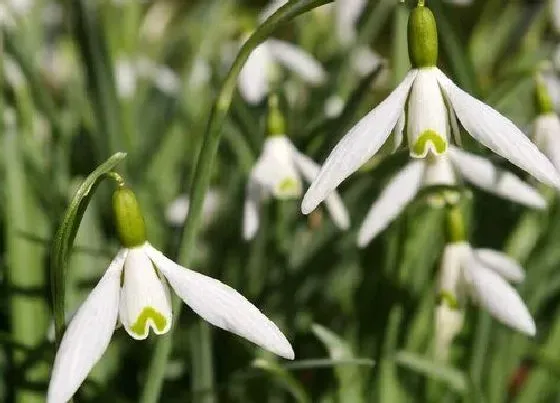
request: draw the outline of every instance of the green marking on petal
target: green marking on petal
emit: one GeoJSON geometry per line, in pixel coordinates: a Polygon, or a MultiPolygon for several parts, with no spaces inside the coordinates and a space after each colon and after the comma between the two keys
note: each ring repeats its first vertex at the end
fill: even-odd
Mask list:
{"type": "Polygon", "coordinates": [[[457,310],[459,309],[459,305],[458,301],[454,295],[450,292],[445,290],[441,290],[437,298],[437,304],[443,304],[447,306],[451,309],[453,310],[457,310]]]}
{"type": "Polygon", "coordinates": [[[167,320],[164,315],[157,311],[152,307],[145,307],[142,311],[138,317],[136,321],[130,328],[132,332],[140,336],[144,335],[148,320],[150,320],[156,328],[158,332],[163,332],[167,324],[167,320]]]}
{"type": "Polygon", "coordinates": [[[423,156],[427,155],[428,150],[427,149],[428,143],[431,143],[432,147],[434,148],[437,155],[440,155],[446,152],[447,148],[447,143],[446,139],[435,131],[430,129],[423,132],[417,139],[413,146],[412,151],[414,155],[423,156]]]}
{"type": "Polygon", "coordinates": [[[278,184],[277,189],[277,193],[280,195],[297,195],[300,191],[300,186],[298,181],[294,178],[285,178],[278,184]]]}

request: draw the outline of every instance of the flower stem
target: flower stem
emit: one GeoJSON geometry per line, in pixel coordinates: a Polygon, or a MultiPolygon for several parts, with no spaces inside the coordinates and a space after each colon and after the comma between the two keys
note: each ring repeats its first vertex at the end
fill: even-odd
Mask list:
{"type": "Polygon", "coordinates": [[[446,215],[447,236],[448,242],[454,243],[457,242],[462,242],[466,240],[466,232],[464,218],[461,208],[459,204],[455,204],[447,208],[446,215]]]}
{"type": "MultiPolygon", "coordinates": [[[[215,158],[222,133],[222,128],[227,116],[237,84],[237,78],[244,64],[253,50],[280,26],[290,21],[296,17],[312,9],[331,2],[334,0],[302,0],[289,2],[279,9],[260,26],[245,43],[239,52],[222,85],[211,111],[202,146],[197,162],[190,194],[190,206],[188,218],[184,224],[178,257],[178,262],[185,267],[190,264],[198,230],[200,226],[203,201],[209,185],[215,158]]],[[[172,338],[174,327],[169,333],[158,340],[147,375],[140,401],[142,403],[156,403],[159,398],[163,384],[164,372],[171,348],[172,338]]],[[[193,341],[194,347],[193,352],[197,349],[206,348],[205,352],[199,351],[200,356],[210,360],[211,354],[210,332],[200,331],[198,340],[193,341]]],[[[202,378],[194,377],[193,390],[212,388],[212,380],[210,375],[213,371],[211,366],[203,371],[193,367],[194,373],[205,374],[202,378]]],[[[181,306],[180,301],[175,297],[173,302],[174,324],[177,323],[181,306]]],[[[198,364],[196,359],[193,364],[198,364]]],[[[205,366],[210,363],[206,361],[205,366]]]]}

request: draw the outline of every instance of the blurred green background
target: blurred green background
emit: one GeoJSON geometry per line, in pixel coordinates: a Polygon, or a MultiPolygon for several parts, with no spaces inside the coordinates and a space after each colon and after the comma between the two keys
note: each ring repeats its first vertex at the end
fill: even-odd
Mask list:
{"type": "MultiPolygon", "coordinates": [[[[517,402],[560,402],[560,213],[555,195],[545,188],[550,208],[537,213],[474,189],[468,191],[470,243],[504,250],[524,265],[528,276],[519,289],[537,323],[537,336],[531,340],[495,322],[484,311],[469,305],[463,330],[454,342],[448,363],[435,362],[431,357],[438,262],[444,245],[443,213],[420,199],[363,251],[356,247],[356,230],[379,191],[408,158],[405,151],[377,157],[338,188],[351,214],[352,230],[341,233],[321,208],[306,218],[299,212],[299,200],[268,202],[256,240],[244,243],[240,234],[247,176],[259,153],[265,136],[266,104],[249,105],[236,92],[226,121],[210,183],[219,205],[203,221],[190,268],[209,274],[236,288],[280,326],[294,346],[296,361],[285,362],[224,331],[209,331],[202,347],[196,328],[199,318],[186,308],[173,335],[171,354],[163,374],[149,369],[158,337],[151,335],[146,342],[136,342],[118,328],[108,350],[75,397],[76,402],[145,402],[146,379],[165,377],[160,402],[517,402]]],[[[245,34],[255,28],[266,1],[182,0],[0,0],[1,51],[1,209],[0,401],[24,403],[43,402],[55,349],[49,331],[52,321],[48,265],[51,241],[71,197],[85,177],[113,153],[126,150],[128,157],[118,169],[139,197],[146,216],[150,242],[173,258],[178,255],[180,228],[166,220],[166,208],[181,194],[188,193],[200,145],[214,99],[245,34]]],[[[370,0],[357,21],[357,41],[342,47],[333,28],[333,9],[322,5],[277,30],[273,36],[299,45],[320,60],[329,76],[325,84],[314,89],[286,71],[277,89],[290,137],[300,150],[321,162],[347,129],[388,94],[409,68],[406,40],[407,12],[415,3],[404,4],[394,0],[370,0]],[[362,45],[380,54],[381,66],[364,75],[356,71],[351,53],[362,45]],[[342,98],[345,105],[339,117],[326,117],[325,102],[334,95],[342,98]]],[[[536,113],[533,104],[534,72],[541,67],[555,74],[554,54],[560,34],[555,31],[548,1],[478,0],[462,6],[438,0],[427,0],[437,19],[440,39],[439,66],[461,87],[484,100],[528,131],[536,113]]],[[[105,270],[118,247],[110,211],[111,183],[101,184],[81,222],[66,278],[66,314],[74,312],[105,270]]],[[[464,136],[465,147],[475,152],[484,152],[464,136]]]]}

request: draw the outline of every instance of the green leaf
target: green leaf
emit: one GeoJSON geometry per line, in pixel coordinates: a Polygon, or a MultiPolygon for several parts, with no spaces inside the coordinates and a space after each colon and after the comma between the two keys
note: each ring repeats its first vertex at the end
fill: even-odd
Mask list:
{"type": "Polygon", "coordinates": [[[262,359],[257,359],[252,363],[253,367],[263,370],[273,376],[276,381],[290,393],[296,402],[301,403],[307,403],[311,401],[302,385],[297,380],[293,375],[274,361],[262,359]]]}
{"type": "Polygon", "coordinates": [[[396,355],[395,359],[398,364],[413,371],[421,374],[425,376],[445,383],[457,392],[462,393],[466,392],[468,383],[467,378],[464,373],[443,363],[437,362],[414,353],[403,351],[399,351],[396,355]]]}
{"type": "Polygon", "coordinates": [[[64,301],[65,285],[64,278],[67,267],[71,249],[84,214],[95,189],[104,178],[126,157],[126,153],[117,153],[112,156],[87,177],[78,189],[65,213],[61,224],[56,233],[52,247],[51,252],[50,272],[51,276],[52,298],[54,317],[56,338],[57,344],[60,343],[64,328],[64,301]]]}

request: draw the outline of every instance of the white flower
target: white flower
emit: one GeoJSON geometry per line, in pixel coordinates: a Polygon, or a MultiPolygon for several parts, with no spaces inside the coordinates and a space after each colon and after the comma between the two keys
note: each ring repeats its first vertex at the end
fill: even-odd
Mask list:
{"type": "MultiPolygon", "coordinates": [[[[271,196],[281,199],[288,199],[300,197],[302,190],[300,174],[306,181],[312,181],[319,171],[319,166],[308,157],[298,151],[288,138],[283,135],[276,135],[267,137],[262,152],[251,172],[247,186],[243,225],[243,235],[246,240],[252,239],[258,230],[259,222],[259,208],[262,200],[271,196]]],[[[325,200],[326,207],[331,215],[334,223],[341,229],[347,229],[349,225],[349,215],[338,194],[334,193],[325,200]]]]}
{"type": "Polygon", "coordinates": [[[552,20],[552,24],[556,32],[556,33],[560,33],[560,0],[552,0],[551,8],[552,20]]]}
{"type": "Polygon", "coordinates": [[[373,156],[387,140],[394,128],[396,146],[400,145],[406,125],[410,153],[412,157],[423,158],[429,153],[433,155],[444,155],[448,149],[450,127],[455,136],[459,136],[456,117],[469,134],[479,142],[544,183],[560,188],[560,176],[552,164],[538,149],[511,121],[489,106],[471,96],[459,88],[436,67],[412,69],[395,90],[381,103],[354,126],[336,146],[324,163],[319,174],[305,194],[302,204],[303,214],[309,213],[345,179],[373,156]]]}
{"type": "Polygon", "coordinates": [[[118,95],[122,98],[126,99],[130,99],[134,94],[136,90],[137,85],[138,75],[135,67],[132,61],[126,58],[119,58],[115,64],[115,82],[117,90],[118,95]]]}
{"type": "Polygon", "coordinates": [[[251,103],[256,104],[262,101],[268,93],[270,83],[276,79],[277,73],[276,69],[278,64],[282,65],[308,83],[314,85],[318,85],[324,82],[326,78],[326,73],[320,63],[309,54],[295,45],[286,42],[273,39],[269,39],[258,46],[253,50],[242,69],[238,78],[239,90],[244,99],[251,103]]]}
{"type": "Polygon", "coordinates": [[[441,304],[436,307],[435,318],[435,335],[434,339],[435,351],[435,355],[438,360],[447,360],[450,345],[457,334],[459,334],[462,328],[464,319],[464,314],[462,310],[450,307],[445,304],[441,304]]]}
{"type": "Polygon", "coordinates": [[[70,399],[107,348],[119,318],[128,334],[136,340],[146,339],[151,328],[156,335],[165,334],[171,328],[172,314],[169,287],[195,312],[211,324],[239,335],[270,351],[289,359],[294,357],[292,347],[278,328],[252,304],[235,290],[217,280],[177,265],[147,242],[139,247],[121,249],[99,282],[79,309],[66,330],[55,359],[48,392],[47,403],[63,403],[70,399]]]}
{"type": "Polygon", "coordinates": [[[556,168],[556,169],[560,171],[560,118],[553,112],[538,116],[535,120],[533,128],[533,140],[539,148],[552,162],[556,168]]]}
{"type": "Polygon", "coordinates": [[[469,297],[475,302],[490,313],[494,318],[518,331],[531,336],[535,335],[536,329],[534,321],[526,306],[517,292],[507,281],[517,283],[523,281],[524,277],[523,269],[515,261],[505,254],[489,249],[474,249],[466,242],[458,242],[446,245],[443,255],[439,286],[441,303],[453,309],[458,309],[465,303],[465,299],[469,297]]]}
{"type": "Polygon", "coordinates": [[[384,60],[380,55],[365,46],[361,46],[352,51],[350,56],[351,60],[351,66],[354,71],[358,73],[361,77],[365,77],[382,64],[384,60]]]}
{"type": "Polygon", "coordinates": [[[181,79],[173,70],[164,65],[158,64],[146,57],[139,57],[135,59],[120,57],[115,64],[115,80],[118,94],[121,98],[128,99],[132,98],[136,92],[138,81],[140,79],[146,79],[151,81],[158,90],[170,96],[174,95],[181,89],[181,79]]]}
{"type": "Polygon", "coordinates": [[[449,146],[448,152],[440,156],[410,162],[396,175],[391,180],[371,207],[359,230],[358,239],[358,246],[364,247],[396,218],[416,196],[422,186],[445,185],[451,186],[457,184],[457,176],[486,191],[497,195],[505,199],[539,209],[546,207],[546,202],[537,190],[521,180],[515,175],[497,168],[488,160],[480,156],[468,153],[454,146],[449,146]]]}

